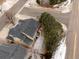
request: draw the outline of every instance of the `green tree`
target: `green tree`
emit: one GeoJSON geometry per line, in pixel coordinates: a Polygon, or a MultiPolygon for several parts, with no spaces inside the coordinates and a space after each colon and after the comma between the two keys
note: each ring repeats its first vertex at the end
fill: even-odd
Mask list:
{"type": "Polygon", "coordinates": [[[39,20],[39,23],[42,25],[44,34],[44,40],[46,51],[47,51],[45,55],[46,59],[50,59],[52,55],[52,53],[53,55],[59,45],[60,40],[61,42],[62,36],[63,31],[62,26],[54,17],[49,14],[45,12],[43,13],[42,14],[39,20]]]}
{"type": "Polygon", "coordinates": [[[40,4],[40,0],[36,0],[37,3],[40,4]]]}
{"type": "MultiPolygon", "coordinates": [[[[47,2],[51,5],[59,4],[60,3],[65,1],[67,0],[47,0],[50,2],[47,2]]],[[[39,5],[40,3],[46,1],[44,0],[36,0],[36,1],[39,5]]]]}
{"type": "Polygon", "coordinates": [[[49,0],[49,4],[52,5],[58,4],[67,0],[49,0]]]}

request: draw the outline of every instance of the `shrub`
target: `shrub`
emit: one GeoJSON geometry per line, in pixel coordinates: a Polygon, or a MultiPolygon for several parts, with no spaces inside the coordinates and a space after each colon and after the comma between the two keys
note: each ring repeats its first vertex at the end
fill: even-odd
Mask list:
{"type": "Polygon", "coordinates": [[[50,59],[52,55],[52,53],[53,55],[59,45],[60,40],[61,42],[62,36],[61,34],[63,33],[62,25],[58,22],[57,22],[55,18],[49,14],[45,12],[43,13],[42,14],[39,20],[39,23],[42,25],[44,34],[44,40],[46,51],[47,51],[45,55],[46,59],[50,59]]]}

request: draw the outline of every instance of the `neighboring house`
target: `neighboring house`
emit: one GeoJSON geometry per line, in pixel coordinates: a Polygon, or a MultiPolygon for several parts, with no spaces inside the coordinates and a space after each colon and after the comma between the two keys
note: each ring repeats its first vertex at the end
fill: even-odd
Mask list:
{"type": "Polygon", "coordinates": [[[24,58],[26,54],[26,52],[27,50],[21,47],[22,46],[14,45],[0,45],[0,59],[24,59],[24,58]]]}
{"type": "Polygon", "coordinates": [[[19,20],[18,24],[13,28],[11,30],[10,28],[9,35],[13,35],[11,36],[16,37],[20,39],[25,43],[29,45],[30,44],[32,44],[32,40],[29,39],[29,38],[22,34],[23,33],[24,33],[32,37],[35,35],[36,30],[38,26],[38,22],[33,19],[27,19],[23,20],[19,20]]]}
{"type": "MultiPolygon", "coordinates": [[[[13,35],[11,36],[19,38],[22,40],[27,44],[31,44],[33,42],[30,40],[19,32],[22,31],[26,33],[30,36],[33,37],[37,28],[38,24],[38,22],[33,19],[27,19],[25,20],[20,20],[19,22],[14,28],[10,29],[9,34],[9,35],[13,35]]],[[[27,55],[27,48],[24,48],[18,45],[0,45],[0,59],[24,59],[25,55],[27,55]]]]}

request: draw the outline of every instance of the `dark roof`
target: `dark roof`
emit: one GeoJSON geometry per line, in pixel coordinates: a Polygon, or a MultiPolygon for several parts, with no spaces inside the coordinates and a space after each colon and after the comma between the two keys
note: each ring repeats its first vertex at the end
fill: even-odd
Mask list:
{"type": "Polygon", "coordinates": [[[30,40],[20,32],[23,32],[31,36],[32,37],[33,37],[38,26],[38,22],[33,19],[26,19],[24,20],[20,20],[19,22],[14,28],[10,29],[9,34],[9,35],[13,35],[11,36],[19,38],[25,42],[25,43],[30,44],[33,42],[30,40]]]}

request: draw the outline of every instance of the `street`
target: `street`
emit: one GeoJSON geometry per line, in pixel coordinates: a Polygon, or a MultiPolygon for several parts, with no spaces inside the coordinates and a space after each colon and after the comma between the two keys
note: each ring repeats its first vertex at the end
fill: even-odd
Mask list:
{"type": "Polygon", "coordinates": [[[66,59],[79,59],[79,0],[74,0],[73,3],[72,12],[70,18],[69,24],[69,28],[67,38],[67,43],[66,41],[67,47],[66,59]]]}
{"type": "MultiPolygon", "coordinates": [[[[16,4],[7,11],[5,12],[12,14],[12,16],[16,16],[15,15],[22,7],[26,2],[28,0],[19,0],[16,4]]],[[[0,31],[6,24],[7,19],[8,20],[5,13],[0,17],[0,31]]]]}
{"type": "Polygon", "coordinates": [[[19,14],[23,15],[34,16],[32,17],[37,17],[41,15],[41,13],[46,12],[50,13],[52,15],[59,21],[63,23],[68,27],[70,16],[71,12],[69,13],[62,13],[55,11],[52,10],[52,11],[42,9],[32,8],[28,8],[27,7],[23,8],[23,9],[19,14]]]}

